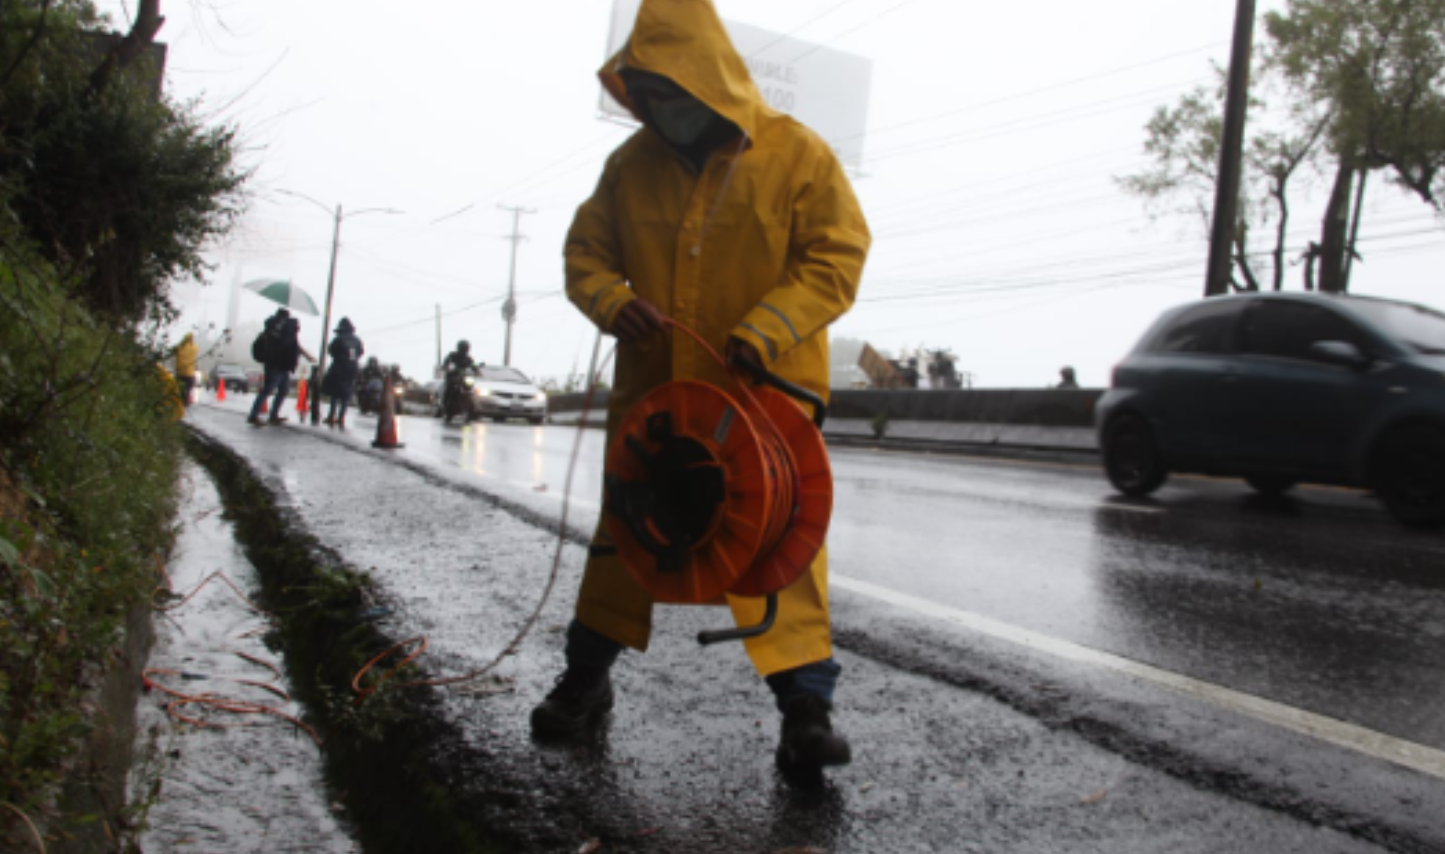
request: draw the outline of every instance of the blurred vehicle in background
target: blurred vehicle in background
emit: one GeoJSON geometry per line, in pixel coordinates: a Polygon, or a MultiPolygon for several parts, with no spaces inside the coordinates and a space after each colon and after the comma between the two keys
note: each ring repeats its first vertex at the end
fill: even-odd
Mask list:
{"type": "Polygon", "coordinates": [[[237,393],[248,393],[253,384],[245,370],[239,365],[227,363],[223,363],[218,365],[206,375],[205,382],[206,389],[212,391],[216,389],[218,380],[224,380],[228,392],[237,393]]]}
{"type": "MultiPolygon", "coordinates": [[[[470,418],[489,418],[498,422],[511,418],[523,418],[534,425],[543,423],[547,415],[547,396],[524,373],[510,366],[478,366],[475,376],[467,376],[469,399],[470,418]]],[[[444,383],[439,382],[432,385],[432,402],[434,413],[439,417],[447,418],[447,413],[442,410],[446,392],[444,383]]]]}
{"type": "Polygon", "coordinates": [[[1159,318],[1115,370],[1111,387],[1097,404],[1095,419],[1107,477],[1122,494],[1144,496],[1160,488],[1171,471],[1242,477],[1258,492],[1278,496],[1302,481],[1372,489],[1397,519],[1411,526],[1435,527],[1445,523],[1445,313],[1409,303],[1342,295],[1259,293],[1205,299],[1172,309],[1159,318]]]}
{"type": "Polygon", "coordinates": [[[515,368],[502,366],[482,366],[473,391],[476,396],[478,417],[488,417],[498,422],[511,418],[525,418],[530,424],[542,424],[547,414],[547,396],[524,374],[515,368]]]}

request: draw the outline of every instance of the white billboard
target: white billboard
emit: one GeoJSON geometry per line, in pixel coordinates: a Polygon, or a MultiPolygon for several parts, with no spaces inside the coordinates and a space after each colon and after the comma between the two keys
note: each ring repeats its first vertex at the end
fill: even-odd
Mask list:
{"type": "MultiPolygon", "coordinates": [[[[723,20],[734,45],[744,59],[757,86],[770,107],[789,114],[822,136],[834,149],[843,163],[855,171],[861,169],[871,80],[871,60],[732,21],[723,20]]],[[[642,0],[615,0],[606,57],[614,56],[628,40],[642,0]]],[[[603,90],[600,107],[607,118],[634,121],[630,113],[603,90]]]]}

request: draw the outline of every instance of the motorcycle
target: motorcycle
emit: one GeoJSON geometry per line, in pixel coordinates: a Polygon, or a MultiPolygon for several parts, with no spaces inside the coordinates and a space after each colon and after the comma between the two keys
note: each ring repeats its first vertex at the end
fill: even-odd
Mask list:
{"type": "Polygon", "coordinates": [[[386,387],[393,396],[393,412],[398,415],[402,414],[404,410],[403,406],[406,390],[406,383],[399,372],[393,372],[388,378],[386,382],[386,387]]]}
{"type": "Polygon", "coordinates": [[[476,416],[474,393],[475,378],[470,374],[455,372],[448,375],[444,383],[442,397],[439,403],[437,413],[448,425],[453,417],[463,416],[463,424],[472,421],[476,416]]]}
{"type": "Polygon", "coordinates": [[[371,414],[380,412],[382,400],[382,391],[386,384],[381,377],[371,377],[365,381],[358,395],[358,406],[361,414],[371,414]]]}

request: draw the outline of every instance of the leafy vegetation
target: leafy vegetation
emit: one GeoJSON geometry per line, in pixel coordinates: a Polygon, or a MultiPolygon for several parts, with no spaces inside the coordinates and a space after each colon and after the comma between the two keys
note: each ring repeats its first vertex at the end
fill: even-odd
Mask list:
{"type": "MultiPolygon", "coordinates": [[[[174,419],[175,393],[156,366],[154,356],[132,338],[112,332],[56,285],[54,274],[37,259],[18,258],[10,247],[0,262],[0,458],[0,548],[0,798],[34,819],[57,825],[53,799],[82,738],[94,724],[94,712],[84,701],[107,666],[128,610],[143,602],[157,580],[157,562],[169,544],[179,438],[174,419]]],[[[20,828],[14,813],[0,816],[0,844],[20,828]]]]}
{"type": "MultiPolygon", "coordinates": [[[[163,328],[175,315],[168,288],[179,276],[203,277],[205,244],[226,229],[238,211],[245,174],[236,167],[234,130],[204,127],[193,105],[176,104],[159,93],[159,67],[142,38],[134,61],[117,60],[120,40],[103,33],[106,23],[85,0],[0,0],[0,807],[0,850],[33,849],[35,828],[55,838],[90,819],[63,813],[58,788],[90,772],[76,761],[82,740],[97,724],[96,710],[86,704],[96,684],[114,664],[126,616],[146,603],[172,535],[180,433],[175,385],[159,366],[163,328]]],[[[142,0],[138,21],[157,11],[155,0],[142,0]]]]}
{"type": "Polygon", "coordinates": [[[159,50],[142,53],[129,67],[98,82],[95,72],[108,50],[104,22],[86,0],[0,0],[0,129],[0,174],[8,213],[45,258],[76,283],[76,294],[101,315],[120,322],[162,324],[174,319],[167,286],[178,277],[204,278],[210,269],[202,256],[209,241],[226,232],[242,208],[241,188],[248,175],[236,165],[236,129],[204,126],[196,104],[177,104],[159,93],[159,50]]]}

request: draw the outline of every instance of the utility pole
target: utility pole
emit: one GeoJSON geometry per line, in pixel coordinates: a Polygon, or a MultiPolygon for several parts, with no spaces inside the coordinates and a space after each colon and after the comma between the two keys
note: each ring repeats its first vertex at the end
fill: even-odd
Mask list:
{"type": "Polygon", "coordinates": [[[511,259],[507,299],[504,303],[502,312],[506,327],[503,364],[510,367],[512,328],[516,317],[515,282],[517,251],[519,243],[526,238],[519,233],[521,215],[536,213],[536,209],[528,209],[498,205],[499,209],[511,211],[513,215],[513,232],[508,238],[512,243],[511,259]]]}
{"type": "Polygon", "coordinates": [[[1255,0],[1237,0],[1235,27],[1231,56],[1214,207],[1205,291],[1205,297],[1228,294],[1230,289],[1233,243],[1237,217],[1243,141],[1248,95],[1255,8],[1255,0]]]}
{"type": "Polygon", "coordinates": [[[325,376],[327,356],[327,337],[329,329],[339,246],[339,236],[342,219],[342,206],[338,204],[335,211],[333,236],[324,313],[317,367],[313,370],[311,386],[308,390],[311,401],[311,422],[314,427],[320,420],[319,412],[321,407],[320,379],[325,376]]]}
{"type": "MultiPolygon", "coordinates": [[[[334,223],[323,325],[321,332],[318,365],[312,368],[312,378],[308,392],[313,402],[311,414],[311,422],[313,426],[319,423],[320,395],[320,380],[325,374],[327,355],[327,337],[329,333],[332,301],[336,276],[339,247],[339,237],[343,216],[342,206],[337,203],[334,213],[334,223]]],[[[326,205],[307,195],[286,189],[278,189],[277,192],[302,199],[327,212],[332,213],[326,205]]],[[[369,208],[352,213],[353,218],[368,213],[402,214],[402,211],[389,208],[369,208]]]]}

